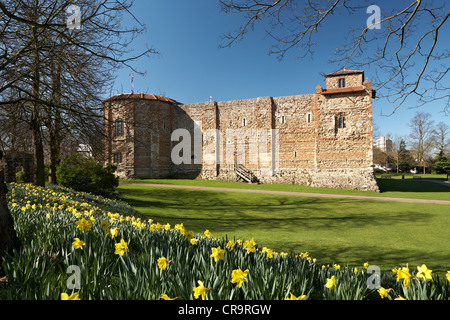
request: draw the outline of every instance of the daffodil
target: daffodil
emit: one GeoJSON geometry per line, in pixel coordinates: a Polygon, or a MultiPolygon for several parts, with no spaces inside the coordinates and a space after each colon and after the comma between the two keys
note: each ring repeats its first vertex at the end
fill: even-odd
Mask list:
{"type": "Polygon", "coordinates": [[[109,227],[109,222],[106,220],[102,220],[101,224],[100,222],[100,227],[105,230],[109,227]]]}
{"type": "Polygon", "coordinates": [[[381,286],[379,290],[376,291],[380,294],[380,295],[382,299],[385,298],[389,297],[389,290],[386,289],[382,287],[381,286]]]}
{"type": "Polygon", "coordinates": [[[233,240],[231,240],[227,242],[226,247],[228,249],[231,251],[234,249],[235,243],[233,240]]]}
{"type": "Polygon", "coordinates": [[[115,254],[120,254],[122,256],[127,252],[129,251],[127,242],[124,241],[124,239],[121,239],[120,243],[116,243],[115,246],[115,254]]]}
{"type": "Polygon", "coordinates": [[[249,241],[245,241],[243,245],[244,247],[247,251],[247,253],[254,252],[255,250],[254,246],[255,248],[256,243],[253,238],[249,241]]]}
{"type": "Polygon", "coordinates": [[[91,220],[87,220],[84,218],[82,218],[82,219],[76,222],[78,229],[79,229],[84,232],[86,231],[90,231],[92,227],[93,223],[91,220]]]}
{"type": "Polygon", "coordinates": [[[240,288],[243,282],[247,282],[247,278],[246,277],[249,272],[249,270],[242,271],[240,267],[239,269],[232,270],[231,278],[232,276],[232,283],[237,283],[238,288],[240,288]]]}
{"type": "Polygon", "coordinates": [[[450,271],[447,271],[446,277],[449,282],[450,282],[450,271]]]}
{"type": "Polygon", "coordinates": [[[70,296],[66,293],[62,293],[61,296],[61,300],[82,300],[79,297],[79,293],[74,293],[71,295],[70,296]]]}
{"type": "Polygon", "coordinates": [[[161,270],[165,270],[167,267],[169,260],[168,261],[165,257],[161,257],[157,260],[158,266],[161,270]]]}
{"type": "Polygon", "coordinates": [[[85,244],[85,242],[80,240],[79,238],[75,238],[74,240],[76,240],[73,243],[73,247],[76,249],[83,249],[83,247],[85,244]]]}
{"type": "Polygon", "coordinates": [[[400,296],[398,296],[398,297],[393,300],[406,300],[404,297],[400,296]]]}
{"type": "Polygon", "coordinates": [[[336,285],[336,280],[335,276],[331,276],[333,277],[327,279],[327,284],[326,282],[325,287],[331,290],[335,289],[336,285]]]}
{"type": "Polygon", "coordinates": [[[204,234],[206,238],[210,238],[211,236],[211,232],[209,230],[205,230],[204,234]]]}
{"type": "Polygon", "coordinates": [[[417,276],[425,280],[432,280],[432,274],[431,276],[432,270],[428,269],[424,263],[423,265],[419,267],[419,266],[417,267],[418,271],[417,276]]]}
{"type": "Polygon", "coordinates": [[[202,300],[205,300],[206,293],[209,291],[208,288],[205,287],[202,281],[199,280],[198,282],[199,286],[193,288],[194,294],[195,299],[197,299],[201,296],[202,296],[202,300]]]}
{"type": "Polygon", "coordinates": [[[198,239],[192,238],[190,241],[191,244],[193,245],[197,245],[198,243],[198,239]]]}
{"type": "Polygon", "coordinates": [[[174,298],[170,298],[167,294],[162,294],[160,297],[161,299],[166,300],[176,300],[174,298]]]}
{"type": "Polygon", "coordinates": [[[290,297],[288,297],[284,300],[306,300],[307,298],[307,296],[305,295],[301,295],[297,297],[291,293],[290,292],[290,297]]]}
{"type": "Polygon", "coordinates": [[[106,235],[112,237],[110,238],[114,238],[117,237],[118,233],[118,227],[113,228],[109,229],[106,231],[106,235]]]}
{"type": "Polygon", "coordinates": [[[220,245],[219,247],[210,249],[212,250],[212,254],[209,256],[212,257],[217,262],[219,260],[223,260],[224,256],[225,250],[221,249],[220,245]]]}
{"type": "Polygon", "coordinates": [[[407,266],[397,270],[397,281],[399,281],[402,279],[404,279],[404,287],[407,288],[408,288],[409,284],[409,280],[413,277],[412,276],[409,272],[409,269],[408,264],[407,266]]]}
{"type": "Polygon", "coordinates": [[[363,266],[364,266],[365,270],[366,269],[369,267],[369,263],[367,262],[365,262],[363,266]]]}

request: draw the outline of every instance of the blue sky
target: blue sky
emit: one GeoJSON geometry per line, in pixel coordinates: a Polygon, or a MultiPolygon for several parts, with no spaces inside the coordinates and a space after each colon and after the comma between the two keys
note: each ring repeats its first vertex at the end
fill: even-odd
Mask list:
{"type": "MultiPolygon", "coordinates": [[[[325,85],[321,73],[330,73],[336,71],[336,66],[328,62],[333,56],[334,51],[342,44],[348,32],[348,17],[336,15],[324,26],[319,31],[314,56],[300,59],[300,52],[292,51],[280,62],[275,55],[268,54],[271,41],[267,37],[262,27],[247,35],[243,41],[238,42],[230,48],[220,49],[221,36],[236,29],[243,21],[241,16],[220,12],[218,1],[212,0],[166,0],[162,1],[150,0],[135,0],[135,6],[131,12],[147,27],[147,32],[134,42],[133,48],[138,52],[147,45],[157,50],[161,54],[139,60],[137,66],[140,71],[146,72],[145,76],[134,74],[134,91],[164,95],[183,103],[192,103],[208,101],[211,97],[216,101],[224,101],[269,96],[274,97],[313,93],[317,84],[325,85]]],[[[444,121],[450,125],[450,118],[440,112],[443,108],[441,103],[430,104],[418,109],[409,109],[407,104],[388,117],[394,106],[377,98],[373,105],[374,123],[380,134],[408,135],[410,130],[407,124],[417,110],[431,113],[435,122],[444,121]]],[[[119,73],[112,94],[131,92],[131,71],[124,70],[119,73]]],[[[369,15],[363,9],[360,14],[352,16],[352,23],[364,24],[369,15]]],[[[444,46],[450,47],[449,36],[441,38],[444,46]]],[[[371,79],[371,73],[375,70],[365,70],[366,78],[371,79]]],[[[374,4],[386,5],[387,1],[374,1],[374,4]]],[[[124,22],[135,24],[133,20],[124,22]]],[[[414,101],[410,101],[410,105],[414,105],[414,101]]]]}

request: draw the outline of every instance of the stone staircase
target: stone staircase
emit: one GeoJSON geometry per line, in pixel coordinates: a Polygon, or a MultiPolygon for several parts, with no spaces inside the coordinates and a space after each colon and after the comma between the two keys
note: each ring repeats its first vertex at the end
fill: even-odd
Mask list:
{"type": "Polygon", "coordinates": [[[245,181],[249,183],[259,183],[259,179],[253,174],[254,173],[242,165],[238,164],[240,165],[235,165],[234,170],[237,176],[245,181]]]}

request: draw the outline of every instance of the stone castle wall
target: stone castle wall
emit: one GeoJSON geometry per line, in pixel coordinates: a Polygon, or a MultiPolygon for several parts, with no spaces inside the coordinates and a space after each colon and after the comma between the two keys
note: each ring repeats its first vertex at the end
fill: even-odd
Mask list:
{"type": "Polygon", "coordinates": [[[119,117],[126,118],[126,133],[109,144],[110,155],[122,151],[124,155],[123,163],[119,164],[118,174],[123,178],[196,178],[210,180],[237,181],[233,166],[241,164],[254,173],[262,183],[288,183],[324,187],[378,191],[372,168],[372,94],[369,82],[362,83],[363,74],[345,74],[346,83],[353,86],[340,91],[337,85],[338,77],[327,77],[327,89],[317,87],[314,94],[280,97],[265,97],[252,99],[220,102],[215,101],[185,105],[159,99],[129,98],[125,101],[118,99],[105,104],[105,111],[112,123],[119,117]],[[184,133],[188,133],[190,149],[182,151],[184,163],[173,163],[172,152],[179,152],[177,146],[186,136],[181,137],[184,133]],[[345,127],[339,128],[339,120],[345,118],[345,127]],[[172,134],[180,132],[179,136],[172,134]]]}

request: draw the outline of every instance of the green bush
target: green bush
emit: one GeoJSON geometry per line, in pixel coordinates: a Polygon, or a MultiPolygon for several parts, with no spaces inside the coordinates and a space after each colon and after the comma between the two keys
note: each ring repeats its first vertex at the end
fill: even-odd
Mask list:
{"type": "Polygon", "coordinates": [[[25,182],[25,173],[24,169],[20,169],[22,170],[16,172],[15,177],[16,177],[16,181],[19,183],[21,183],[25,182]]]}
{"type": "Polygon", "coordinates": [[[112,197],[115,193],[115,189],[119,184],[118,179],[114,174],[117,167],[109,163],[105,168],[94,159],[86,157],[80,154],[74,154],[63,160],[57,168],[56,173],[58,183],[62,186],[73,189],[77,191],[90,193],[108,197],[112,197]]]}

